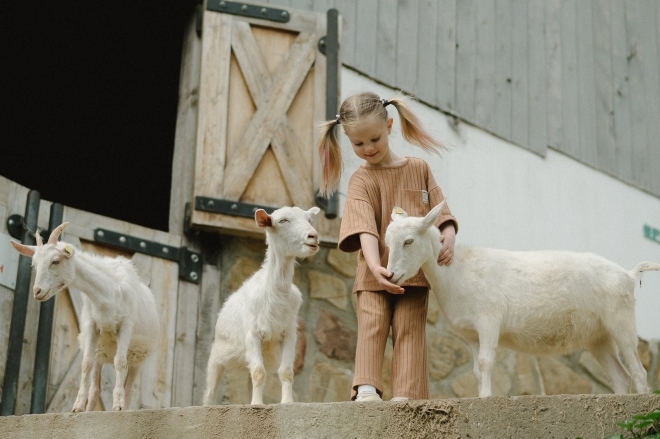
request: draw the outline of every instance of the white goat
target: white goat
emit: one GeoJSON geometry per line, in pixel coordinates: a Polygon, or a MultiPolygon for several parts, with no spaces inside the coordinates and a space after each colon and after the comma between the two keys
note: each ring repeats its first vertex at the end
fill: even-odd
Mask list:
{"type": "Polygon", "coordinates": [[[386,242],[390,250],[388,268],[392,275],[391,281],[399,285],[422,269],[436,295],[449,327],[470,345],[474,362],[474,373],[479,383],[479,397],[491,396],[491,376],[497,345],[532,354],[565,354],[584,348],[589,350],[610,375],[615,393],[628,393],[631,389],[631,376],[636,393],[648,392],[646,373],[637,354],[637,339],[634,310],[634,279],[640,272],[660,270],[660,263],[642,262],[629,272],[612,262],[594,254],[563,251],[509,251],[497,249],[456,246],[451,266],[438,266],[436,262],[440,251],[439,230],[433,225],[442,209],[443,201],[424,217],[409,217],[400,207],[392,211],[392,221],[386,233],[386,242]],[[620,362],[619,351],[631,372],[620,362]]]}
{"type": "Polygon", "coordinates": [[[255,273],[234,293],[226,300],[218,316],[215,331],[215,336],[207,368],[207,386],[203,402],[205,406],[215,404],[219,382],[225,368],[248,367],[252,383],[252,395],[251,404],[263,404],[263,391],[267,374],[277,370],[282,386],[281,403],[293,403],[293,368],[294,364],[297,326],[297,315],[302,302],[301,291],[292,283],[296,259],[315,255],[319,249],[318,233],[310,223],[312,216],[320,211],[317,206],[305,211],[297,207],[282,207],[269,215],[262,209],[255,211],[255,220],[258,227],[266,230],[267,249],[262,267],[255,273]]]}
{"type": "Polygon", "coordinates": [[[94,409],[100,392],[101,369],[105,363],[114,363],[116,379],[113,395],[113,411],[125,410],[129,407],[132,386],[145,359],[156,346],[159,332],[159,320],[153,295],[150,289],[141,282],[131,261],[123,257],[111,258],[84,252],[64,242],[58,242],[58,238],[68,223],[66,222],[54,229],[45,245],[37,232],[37,246],[30,246],[11,241],[13,247],[22,254],[32,258],[32,264],[36,271],[33,292],[35,299],[43,302],[69,286],[80,290],[83,294],[83,305],[81,313],[79,342],[83,353],[82,370],[79,390],[72,412],[90,411],[94,409]]]}

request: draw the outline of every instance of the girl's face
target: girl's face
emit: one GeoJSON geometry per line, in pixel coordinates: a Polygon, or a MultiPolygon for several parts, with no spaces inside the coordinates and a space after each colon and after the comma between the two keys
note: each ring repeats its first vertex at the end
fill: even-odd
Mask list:
{"type": "Polygon", "coordinates": [[[388,166],[392,164],[392,156],[389,148],[388,135],[390,134],[393,122],[392,117],[385,120],[376,116],[370,116],[360,120],[356,125],[348,126],[344,126],[344,131],[350,141],[356,155],[360,158],[366,161],[369,166],[388,166]]]}

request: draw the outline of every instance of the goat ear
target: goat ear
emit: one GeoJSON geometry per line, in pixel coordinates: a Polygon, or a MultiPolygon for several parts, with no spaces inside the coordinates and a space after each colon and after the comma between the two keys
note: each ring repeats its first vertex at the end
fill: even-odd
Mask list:
{"type": "Polygon", "coordinates": [[[404,218],[408,217],[408,215],[406,211],[399,207],[394,207],[392,211],[391,217],[393,221],[397,221],[404,218]]]}
{"type": "Polygon", "coordinates": [[[255,219],[256,223],[259,228],[264,228],[271,227],[272,223],[271,216],[267,214],[267,212],[263,209],[258,209],[255,213],[255,219]]]}
{"type": "Polygon", "coordinates": [[[311,208],[306,212],[311,215],[316,215],[320,212],[320,208],[316,206],[315,206],[311,208]]]}
{"type": "Polygon", "coordinates": [[[32,257],[34,255],[35,251],[35,247],[33,246],[24,245],[13,240],[10,240],[11,244],[19,253],[28,257],[32,257]]]}
{"type": "Polygon", "coordinates": [[[422,228],[426,229],[430,227],[437,221],[440,216],[442,211],[446,205],[446,200],[444,200],[434,207],[424,218],[422,222],[422,228]]]}
{"type": "Polygon", "coordinates": [[[74,252],[74,248],[69,244],[65,244],[62,248],[61,250],[64,255],[68,258],[70,258],[73,256],[74,252]]]}

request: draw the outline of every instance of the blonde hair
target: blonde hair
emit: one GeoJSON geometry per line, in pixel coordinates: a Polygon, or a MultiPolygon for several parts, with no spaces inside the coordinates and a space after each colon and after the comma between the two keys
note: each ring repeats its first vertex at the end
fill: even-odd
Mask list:
{"type": "Polygon", "coordinates": [[[421,122],[406,103],[407,97],[402,95],[388,99],[382,99],[373,92],[362,92],[349,97],[342,103],[336,119],[323,122],[320,126],[320,135],[318,146],[322,170],[322,179],[320,193],[328,198],[338,187],[343,167],[340,147],[336,132],[336,126],[340,124],[354,126],[366,117],[373,116],[379,117],[386,121],[388,118],[387,105],[393,105],[399,113],[403,138],[408,142],[420,147],[426,151],[438,153],[447,148],[442,143],[431,135],[423,126],[421,122]]]}

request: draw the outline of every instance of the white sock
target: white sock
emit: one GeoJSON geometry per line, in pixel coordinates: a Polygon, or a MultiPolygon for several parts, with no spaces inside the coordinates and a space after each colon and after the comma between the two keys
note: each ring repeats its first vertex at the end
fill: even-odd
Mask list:
{"type": "Polygon", "coordinates": [[[368,385],[359,385],[357,391],[358,389],[358,395],[363,394],[361,393],[369,392],[377,394],[376,388],[374,386],[368,385]]]}

